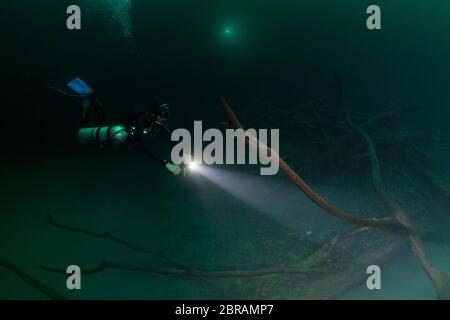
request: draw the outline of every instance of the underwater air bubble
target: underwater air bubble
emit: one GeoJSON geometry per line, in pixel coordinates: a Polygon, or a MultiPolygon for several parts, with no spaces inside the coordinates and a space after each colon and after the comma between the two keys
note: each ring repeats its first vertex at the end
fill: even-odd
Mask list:
{"type": "Polygon", "coordinates": [[[131,39],[133,35],[132,34],[132,30],[130,13],[131,1],[133,0],[84,0],[83,6],[88,10],[90,14],[98,14],[109,19],[112,23],[116,23],[120,26],[122,34],[127,38],[131,39]]]}

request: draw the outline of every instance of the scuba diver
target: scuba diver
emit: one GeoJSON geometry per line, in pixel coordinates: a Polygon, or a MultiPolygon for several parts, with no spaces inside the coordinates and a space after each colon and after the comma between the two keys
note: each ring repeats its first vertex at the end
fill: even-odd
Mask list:
{"type": "Polygon", "coordinates": [[[69,93],[60,89],[52,87],[52,89],[65,95],[66,96],[78,98],[83,101],[83,110],[81,123],[81,127],[78,132],[77,137],[78,142],[83,145],[92,144],[101,146],[110,145],[119,148],[124,147],[128,147],[132,144],[140,144],[145,154],[155,162],[175,175],[179,174],[184,170],[181,166],[173,163],[157,155],[149,146],[150,142],[159,136],[163,138],[165,142],[171,145],[175,144],[171,140],[171,132],[168,126],[169,108],[168,104],[159,100],[154,102],[149,111],[140,111],[129,113],[115,121],[108,122],[103,106],[95,91],[83,80],[76,78],[66,85],[75,93],[69,93]],[[94,122],[92,116],[96,117],[94,122]]]}

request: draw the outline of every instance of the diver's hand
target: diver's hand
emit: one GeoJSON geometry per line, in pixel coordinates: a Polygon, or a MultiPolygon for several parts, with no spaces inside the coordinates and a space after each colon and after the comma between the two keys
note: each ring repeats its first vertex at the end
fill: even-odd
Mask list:
{"type": "Polygon", "coordinates": [[[167,171],[168,170],[175,175],[176,175],[180,174],[182,170],[180,166],[172,163],[167,163],[165,167],[166,167],[167,171]]]}

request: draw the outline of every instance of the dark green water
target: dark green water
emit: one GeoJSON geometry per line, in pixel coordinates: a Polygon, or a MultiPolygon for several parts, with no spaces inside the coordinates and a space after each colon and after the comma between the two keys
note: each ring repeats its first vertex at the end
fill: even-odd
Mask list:
{"type": "MultiPolygon", "coordinates": [[[[226,96],[246,126],[281,129],[281,156],[297,154],[301,161],[286,159],[328,202],[357,216],[388,216],[372,192],[368,158],[353,163],[316,165],[323,152],[301,147],[316,136],[315,128],[307,138],[303,124],[281,116],[312,99],[326,96],[328,107],[322,116],[333,115],[342,124],[344,117],[333,71],[340,75],[346,100],[353,114],[364,114],[356,123],[396,106],[419,105],[419,110],[375,133],[382,136],[392,132],[425,132],[442,139],[450,136],[450,95],[450,5],[445,1],[376,1],[382,11],[382,31],[366,30],[366,8],[373,2],[360,0],[342,1],[145,1],[141,0],[15,1],[3,1],[0,16],[3,44],[0,56],[3,77],[1,126],[3,139],[0,200],[0,256],[71,298],[104,299],[108,298],[189,299],[254,298],[247,279],[200,279],[115,270],[84,277],[82,291],[70,292],[65,288],[65,277],[39,269],[39,264],[63,269],[72,263],[88,269],[106,260],[140,266],[173,267],[164,259],[133,251],[109,241],[63,230],[45,224],[47,214],[63,224],[114,235],[153,250],[159,250],[198,270],[257,269],[270,266],[287,266],[298,257],[306,256],[334,236],[353,227],[330,216],[312,204],[282,176],[259,178],[257,169],[237,166],[220,168],[230,185],[220,186],[200,175],[173,177],[146,158],[137,147],[125,152],[78,147],[75,139],[81,112],[80,102],[57,95],[49,87],[62,86],[74,77],[82,77],[95,88],[111,116],[138,108],[147,108],[153,99],[162,97],[171,103],[171,127],[192,128],[193,120],[203,120],[207,127],[218,127],[226,118],[217,106],[218,96],[226,96]],[[66,30],[66,6],[77,3],[82,9],[82,31],[66,30]],[[269,120],[266,105],[276,106],[281,113],[269,120]]],[[[387,191],[410,212],[414,225],[421,230],[431,260],[440,270],[450,273],[449,243],[450,201],[447,185],[438,190],[413,173],[402,153],[395,149],[380,153],[380,160],[412,177],[405,180],[382,166],[387,191]]],[[[435,292],[422,269],[407,247],[383,268],[383,290],[369,291],[363,284],[341,297],[352,299],[435,299],[435,292]]],[[[435,143],[412,140],[409,145],[427,156],[440,181],[450,181],[449,144],[444,140],[435,143]]],[[[7,269],[0,268],[0,299],[46,298],[7,269]]],[[[330,137],[350,132],[348,128],[325,127],[330,137]]],[[[360,153],[362,149],[349,145],[344,155],[360,153]]],[[[295,299],[294,289],[280,286],[277,290],[286,291],[295,299]]],[[[283,281],[302,281],[285,275],[283,281]]],[[[278,278],[265,281],[276,286],[278,278]]]]}

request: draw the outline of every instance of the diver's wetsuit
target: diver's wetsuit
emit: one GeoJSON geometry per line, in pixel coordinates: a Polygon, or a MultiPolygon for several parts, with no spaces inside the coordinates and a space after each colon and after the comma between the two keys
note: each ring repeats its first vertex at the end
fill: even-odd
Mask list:
{"type": "Polygon", "coordinates": [[[106,113],[104,112],[103,105],[100,101],[95,94],[93,94],[87,98],[83,102],[83,108],[81,124],[81,128],[93,126],[101,126],[108,125],[106,113]]]}
{"type": "Polygon", "coordinates": [[[136,111],[132,116],[131,124],[135,129],[134,139],[141,143],[144,153],[148,156],[153,160],[163,166],[165,166],[169,162],[156,154],[149,145],[150,145],[151,141],[156,139],[158,136],[161,137],[173,147],[174,143],[171,139],[171,132],[168,127],[168,123],[167,119],[160,118],[157,114],[150,112],[140,111],[136,111]]]}
{"type": "Polygon", "coordinates": [[[101,102],[97,97],[96,93],[86,82],[79,78],[75,78],[66,84],[71,89],[70,93],[64,90],[56,87],[50,88],[66,96],[78,98],[83,100],[83,110],[81,124],[77,137],[80,144],[96,144],[98,145],[111,144],[117,147],[129,146],[132,143],[137,142],[141,144],[146,155],[171,172],[176,175],[182,172],[183,167],[156,155],[154,150],[160,150],[160,148],[149,148],[149,142],[154,141],[156,136],[160,136],[164,138],[165,146],[173,146],[171,139],[171,133],[168,127],[168,121],[169,109],[168,104],[164,103],[160,100],[155,101],[150,112],[141,111],[130,114],[123,119],[119,117],[118,121],[108,121],[101,102]]]}
{"type": "Polygon", "coordinates": [[[160,156],[149,146],[153,140],[160,136],[172,146],[175,143],[171,141],[171,132],[169,128],[167,119],[160,117],[157,112],[139,111],[129,112],[112,121],[108,121],[103,105],[94,94],[84,101],[84,106],[81,124],[81,128],[97,126],[109,126],[111,123],[125,126],[129,136],[129,143],[135,142],[140,143],[145,154],[158,164],[164,167],[171,162],[160,156]]]}

